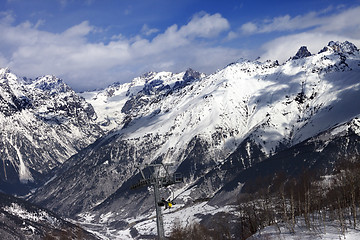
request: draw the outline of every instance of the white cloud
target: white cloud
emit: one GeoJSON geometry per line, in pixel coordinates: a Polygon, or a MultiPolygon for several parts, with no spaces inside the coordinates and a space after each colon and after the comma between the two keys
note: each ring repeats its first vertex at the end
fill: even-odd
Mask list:
{"type": "Polygon", "coordinates": [[[319,13],[312,12],[305,15],[301,15],[293,17],[293,18],[289,15],[280,16],[272,19],[266,19],[261,22],[257,23],[252,22],[248,22],[244,24],[240,27],[240,31],[244,34],[252,34],[267,33],[285,31],[291,31],[304,29],[312,27],[318,26],[326,22],[326,18],[319,16],[319,13]]]}
{"type": "MultiPolygon", "coordinates": [[[[54,33],[38,30],[36,24],[25,22],[14,26],[10,16],[6,15],[0,21],[0,43],[0,61],[1,67],[9,67],[17,74],[22,76],[35,77],[46,74],[52,74],[64,78],[75,90],[89,89],[104,87],[116,81],[128,81],[146,71],[158,71],[165,70],[178,72],[190,67],[203,71],[211,72],[216,70],[220,65],[224,65],[240,57],[240,50],[209,46],[204,39],[214,40],[223,32],[229,29],[229,22],[219,14],[197,14],[187,24],[180,27],[173,25],[169,27],[163,32],[158,34],[152,39],[145,39],[140,36],[130,39],[120,34],[113,37],[111,42],[107,43],[102,42],[94,43],[88,41],[88,35],[97,30],[87,20],[60,33],[54,33]]],[[[144,26],[142,30],[147,30],[155,34],[155,30],[144,26]]]]}
{"type": "Polygon", "coordinates": [[[179,33],[185,37],[190,37],[192,36],[197,37],[210,38],[216,36],[220,33],[230,28],[230,25],[228,21],[219,14],[210,15],[208,14],[199,14],[194,16],[190,22],[179,30],[179,33]]]}
{"type": "Polygon", "coordinates": [[[311,27],[317,26],[324,23],[325,19],[318,17],[317,13],[313,12],[310,13],[305,15],[300,15],[293,18],[290,17],[290,15],[286,15],[274,18],[270,22],[263,25],[258,28],[259,33],[265,33],[277,31],[289,31],[305,29],[311,27]]]}
{"type": "Polygon", "coordinates": [[[236,32],[232,31],[230,31],[227,35],[226,40],[229,41],[233,40],[234,39],[238,38],[238,34],[236,32]]]}
{"type": "Polygon", "coordinates": [[[159,29],[153,28],[148,28],[150,27],[146,24],[144,24],[141,30],[141,31],[144,35],[149,36],[155,33],[159,32],[159,29]]]}
{"type": "Polygon", "coordinates": [[[89,22],[87,21],[83,21],[83,22],[68,29],[64,32],[63,33],[64,37],[69,38],[80,38],[84,37],[94,30],[94,27],[89,25],[89,22]]]}
{"type": "Polygon", "coordinates": [[[36,29],[43,25],[44,25],[45,21],[46,20],[38,20],[34,26],[35,29],[36,27],[36,29]]]}
{"type": "Polygon", "coordinates": [[[330,32],[328,33],[336,32],[339,34],[344,35],[342,34],[351,35],[354,37],[360,38],[360,7],[356,7],[351,9],[344,11],[339,14],[328,17],[315,31],[330,32]]]}
{"type": "Polygon", "coordinates": [[[174,24],[162,32],[145,24],[137,36],[131,39],[121,33],[117,33],[112,37],[110,42],[90,42],[89,37],[101,31],[87,21],[82,22],[60,33],[53,33],[40,30],[42,20],[34,24],[28,21],[15,25],[14,17],[11,12],[0,12],[0,67],[9,67],[17,74],[22,76],[35,77],[46,74],[53,74],[62,78],[77,90],[104,87],[116,81],[127,81],[147,71],[182,71],[189,67],[209,73],[241,57],[248,57],[250,53],[240,49],[214,46],[214,43],[225,43],[221,40],[233,40],[241,37],[245,38],[255,34],[266,34],[271,40],[271,33],[276,32],[284,35],[262,45],[262,59],[276,59],[283,61],[294,55],[300,46],[307,45],[312,53],[316,53],[331,40],[340,41],[348,40],[360,47],[360,7],[349,9],[344,9],[336,14],[328,15],[332,10],[310,13],[293,17],[286,15],[263,21],[259,23],[251,21],[242,25],[238,32],[232,30],[227,19],[218,14],[201,13],[194,15],[187,24],[180,26],[174,24]]]}
{"type": "Polygon", "coordinates": [[[4,66],[7,65],[8,60],[0,53],[0,66],[4,66]]]}
{"type": "Polygon", "coordinates": [[[257,25],[251,22],[249,22],[244,24],[243,24],[240,29],[242,33],[247,34],[253,34],[257,32],[258,30],[258,29],[257,25]]]}
{"type": "Polygon", "coordinates": [[[345,10],[341,12],[330,15],[324,15],[324,13],[328,13],[332,8],[317,12],[311,12],[305,15],[300,15],[293,17],[287,15],[276,17],[272,19],[266,19],[260,22],[256,23],[252,22],[248,22],[244,24],[240,27],[240,31],[244,34],[255,34],[288,31],[302,30],[310,28],[316,28],[332,32],[336,31],[341,30],[347,27],[359,26],[360,20],[359,16],[360,12],[360,7],[356,7],[354,8],[345,10]]]}
{"type": "Polygon", "coordinates": [[[5,24],[9,24],[13,23],[15,19],[14,18],[13,13],[10,11],[2,11],[4,12],[0,12],[0,17],[1,21],[5,24]]]}

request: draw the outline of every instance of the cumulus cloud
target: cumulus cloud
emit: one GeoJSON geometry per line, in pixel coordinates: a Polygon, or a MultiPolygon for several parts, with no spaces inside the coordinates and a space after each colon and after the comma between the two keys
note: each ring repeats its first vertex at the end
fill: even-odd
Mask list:
{"type": "Polygon", "coordinates": [[[329,31],[332,32],[344,29],[350,27],[359,26],[360,20],[359,15],[360,11],[360,7],[357,7],[340,12],[328,15],[329,14],[323,15],[330,10],[315,12],[311,12],[307,14],[293,17],[289,15],[280,16],[269,19],[265,19],[259,22],[248,22],[244,24],[240,27],[240,31],[245,34],[255,34],[276,32],[287,31],[291,31],[302,30],[312,28],[317,28],[317,30],[329,31]]]}
{"type": "Polygon", "coordinates": [[[254,34],[267,33],[285,31],[291,31],[304,29],[321,25],[327,21],[326,17],[319,16],[319,13],[312,12],[305,15],[301,15],[293,17],[293,18],[289,15],[279,16],[272,19],[266,19],[258,23],[252,22],[248,22],[244,24],[240,27],[240,31],[245,34],[254,34]]]}
{"type": "Polygon", "coordinates": [[[64,78],[75,90],[83,90],[104,87],[115,81],[128,81],[146,71],[183,71],[190,66],[201,71],[212,72],[218,67],[236,59],[240,56],[240,51],[221,47],[214,47],[202,40],[207,39],[215,39],[223,32],[229,29],[229,22],[219,14],[210,15],[205,13],[197,14],[185,25],[181,26],[173,25],[167,28],[163,33],[144,25],[142,31],[143,35],[139,35],[134,38],[127,38],[120,33],[112,38],[110,42],[89,42],[89,35],[96,32],[96,28],[87,21],[82,22],[60,33],[53,33],[37,29],[37,24],[26,22],[17,25],[13,25],[12,14],[1,14],[0,27],[0,43],[0,59],[1,67],[9,67],[19,75],[31,77],[47,74],[52,74],[64,78]],[[151,40],[140,36],[148,35],[158,33],[151,40]]]}
{"type": "Polygon", "coordinates": [[[257,32],[258,30],[258,28],[256,24],[251,22],[250,22],[243,24],[240,28],[241,32],[245,34],[253,34],[257,32]]]}
{"type": "Polygon", "coordinates": [[[194,16],[190,22],[179,30],[179,34],[180,34],[185,37],[192,37],[190,36],[208,38],[217,36],[220,33],[230,28],[230,25],[226,19],[224,18],[219,14],[210,15],[208,14],[199,14],[194,16]]]}

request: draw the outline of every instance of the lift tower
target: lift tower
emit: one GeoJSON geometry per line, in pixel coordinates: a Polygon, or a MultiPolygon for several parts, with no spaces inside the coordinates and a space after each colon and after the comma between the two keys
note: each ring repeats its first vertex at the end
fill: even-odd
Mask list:
{"type": "Polygon", "coordinates": [[[159,205],[160,201],[160,188],[169,186],[176,183],[181,183],[183,180],[181,174],[176,173],[171,175],[168,170],[168,167],[173,165],[171,164],[147,164],[142,167],[138,166],[138,168],[141,174],[142,178],[139,182],[131,186],[131,189],[136,189],[142,187],[149,186],[153,186],[154,190],[155,201],[156,215],[157,224],[158,240],[164,240],[165,238],[163,222],[162,214],[161,209],[159,205]],[[148,177],[146,177],[143,170],[146,168],[152,168],[153,170],[152,174],[148,177]],[[161,172],[161,170],[162,169],[165,171],[161,172]]]}

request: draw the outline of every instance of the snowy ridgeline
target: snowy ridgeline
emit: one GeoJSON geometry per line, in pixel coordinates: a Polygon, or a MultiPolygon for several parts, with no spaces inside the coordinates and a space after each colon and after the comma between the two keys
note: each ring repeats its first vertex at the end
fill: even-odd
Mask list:
{"type": "Polygon", "coordinates": [[[359,53],[356,47],[350,43],[331,43],[317,54],[301,53],[281,65],[276,61],[259,62],[255,61],[244,61],[231,64],[213,74],[206,76],[191,70],[177,74],[166,72],[152,73],[136,78],[130,83],[113,85],[101,91],[87,92],[81,94],[94,108],[97,113],[99,122],[106,129],[120,129],[124,139],[135,139],[145,145],[149,135],[160,138],[161,146],[153,155],[150,161],[167,154],[177,158],[195,136],[199,136],[211,144],[214,161],[221,161],[230,154],[249,136],[254,143],[259,146],[265,155],[270,155],[282,147],[288,147],[303,141],[337,124],[349,121],[360,112],[350,103],[360,101],[358,93],[359,53]]]}
{"type": "Polygon", "coordinates": [[[44,221],[48,221],[51,225],[55,225],[55,226],[60,224],[58,220],[55,218],[49,215],[46,211],[42,210],[37,211],[39,212],[30,212],[18,204],[17,203],[13,203],[9,206],[3,207],[3,211],[12,214],[21,218],[21,219],[33,221],[37,222],[44,221]]]}

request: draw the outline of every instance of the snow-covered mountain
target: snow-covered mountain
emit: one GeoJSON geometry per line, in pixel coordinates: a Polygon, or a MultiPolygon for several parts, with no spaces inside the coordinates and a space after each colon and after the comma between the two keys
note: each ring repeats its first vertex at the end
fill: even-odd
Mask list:
{"type": "Polygon", "coordinates": [[[134,118],[138,118],[146,114],[153,109],[142,109],[142,107],[153,104],[154,102],[159,101],[166,95],[189,84],[194,81],[206,76],[191,69],[189,69],[185,72],[175,74],[170,72],[150,72],[143,75],[132,80],[132,82],[123,84],[115,83],[104,90],[80,93],[81,96],[95,108],[98,116],[98,121],[105,130],[109,130],[122,128],[134,118]]]}
{"type": "Polygon", "coordinates": [[[103,132],[96,122],[96,114],[92,106],[79,96],[67,85],[60,79],[50,75],[33,79],[19,78],[8,69],[0,69],[0,126],[1,130],[0,141],[0,191],[22,194],[27,192],[29,187],[37,185],[44,180],[44,176],[52,169],[58,166],[71,156],[98,138],[103,132]]]}
{"type": "MultiPolygon", "coordinates": [[[[294,151],[287,156],[302,156],[297,146],[313,143],[311,151],[319,154],[330,146],[335,136],[340,136],[338,148],[354,145],[352,154],[358,154],[360,83],[360,52],[352,43],[331,42],[317,54],[310,54],[306,47],[302,47],[296,55],[283,64],[273,61],[260,62],[256,61],[245,61],[233,63],[211,75],[207,76],[191,70],[180,74],[166,73],[150,73],[135,79],[131,83],[122,85],[116,84],[102,91],[82,94],[94,107],[105,130],[110,132],[66,161],[55,177],[35,193],[32,200],[68,216],[74,216],[78,214],[92,216],[92,223],[107,224],[107,228],[128,229],[130,223],[134,230],[138,230],[132,221],[138,216],[151,216],[153,200],[148,189],[132,192],[128,188],[140,178],[136,165],[154,162],[173,163],[172,171],[182,172],[185,182],[171,188],[176,193],[178,201],[187,206],[194,201],[214,199],[225,191],[229,183],[232,192],[239,192],[244,182],[247,169],[254,169],[287,150],[294,151]],[[353,138],[346,138],[351,133],[353,138]]],[[[315,161],[308,161],[309,164],[330,171],[329,164],[320,156],[322,163],[317,166],[315,161]]],[[[336,161],[340,156],[333,154],[331,161],[336,161]]],[[[169,191],[162,191],[165,197],[169,196],[169,191]]],[[[273,164],[272,168],[281,168],[273,164]]]]}

